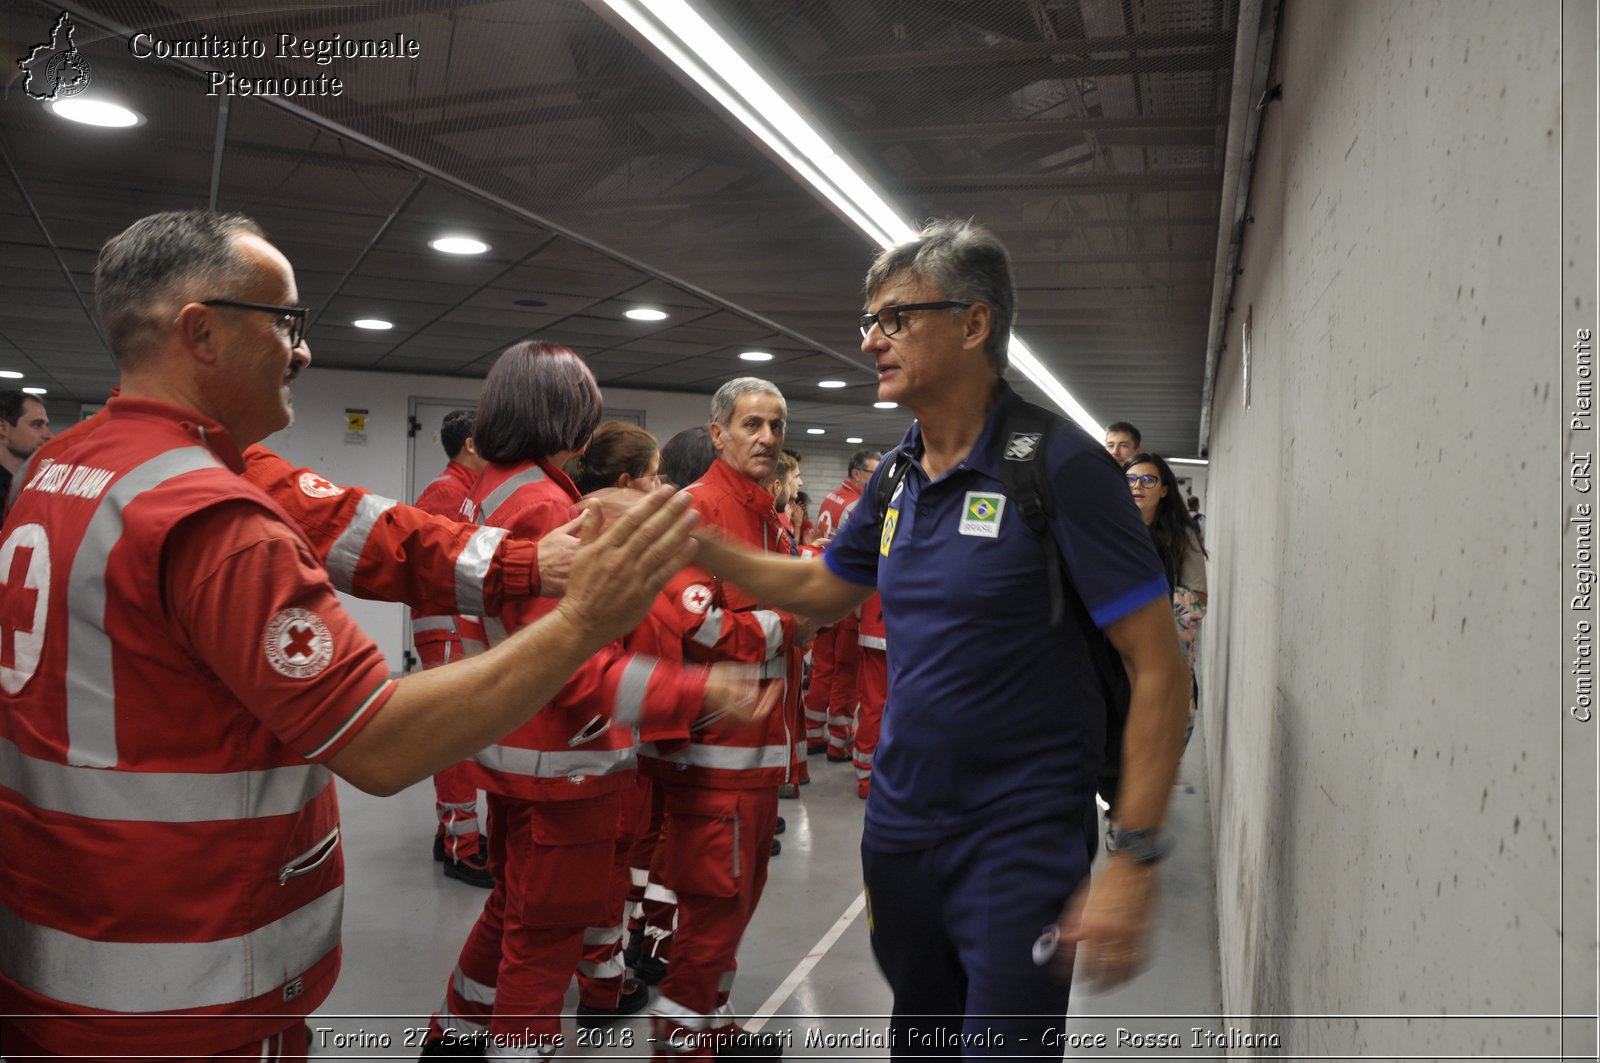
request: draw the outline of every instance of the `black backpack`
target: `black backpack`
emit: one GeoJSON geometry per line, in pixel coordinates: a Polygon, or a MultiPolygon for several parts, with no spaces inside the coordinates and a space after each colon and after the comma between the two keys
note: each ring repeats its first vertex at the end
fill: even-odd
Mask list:
{"type": "MultiPolygon", "coordinates": [[[[1104,758],[1098,776],[1098,791],[1108,805],[1114,805],[1120,776],[1123,740],[1131,697],[1131,687],[1120,655],[1092,618],[1070,577],[1049,526],[1055,515],[1053,494],[1042,460],[1034,460],[1047,452],[1050,435],[1065,422],[1059,415],[1027,403],[1015,404],[1001,422],[996,438],[1005,441],[999,464],[1005,495],[1020,514],[1029,531],[1046,541],[1045,555],[1051,593],[1051,627],[1059,626],[1070,608],[1081,630],[1085,632],[1090,657],[1107,707],[1104,758]]],[[[877,519],[882,523],[891,499],[915,456],[896,448],[878,482],[875,496],[877,519]]]]}

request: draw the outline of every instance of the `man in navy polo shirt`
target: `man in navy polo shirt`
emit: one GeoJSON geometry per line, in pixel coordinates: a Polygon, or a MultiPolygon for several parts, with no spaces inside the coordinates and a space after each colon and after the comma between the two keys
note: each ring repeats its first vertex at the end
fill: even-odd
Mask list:
{"type": "MultiPolygon", "coordinates": [[[[1003,491],[996,439],[1005,411],[1022,401],[1002,380],[1015,301],[1007,252],[986,229],[957,221],[934,223],[912,241],[882,252],[867,275],[862,349],[877,362],[880,398],[909,406],[917,419],[899,448],[915,458],[883,515],[866,503],[817,561],[764,557],[706,538],[697,561],[770,605],[821,619],[842,615],[879,589],[889,630],[889,692],[862,842],[874,952],[894,992],[893,1055],[1030,1055],[1062,1042],[1070,970],[1105,986],[1128,979],[1141,965],[1141,944],[1151,921],[1157,842],[1182,745],[1188,688],[1163,572],[1119,470],[1099,442],[1071,424],[1052,433],[1045,459],[1056,510],[1053,547],[1029,531],[1003,491]],[[1090,615],[1120,653],[1132,684],[1118,803],[1121,844],[1092,879],[1095,780],[1103,749],[1105,708],[1084,632],[1068,614],[1053,627],[1046,550],[1057,547],[1090,615]]],[[[873,501],[889,455],[862,496],[873,501]]]]}

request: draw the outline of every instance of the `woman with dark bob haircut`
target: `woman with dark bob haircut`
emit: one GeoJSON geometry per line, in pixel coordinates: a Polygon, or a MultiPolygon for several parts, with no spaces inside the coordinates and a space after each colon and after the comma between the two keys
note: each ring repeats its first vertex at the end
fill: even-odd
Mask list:
{"type": "MultiPolygon", "coordinates": [[[[463,763],[463,774],[486,792],[491,823],[487,863],[495,884],[447,985],[445,1001],[433,1022],[425,1055],[451,1054],[451,1046],[501,1044],[553,1047],[561,1042],[563,996],[584,954],[587,927],[613,928],[615,952],[621,952],[622,891],[609,895],[624,784],[635,769],[634,728],[648,740],[688,740],[690,724],[704,713],[729,712],[740,718],[759,717],[770,704],[736,668],[703,667],[632,653],[618,640],[591,658],[529,722],[463,763]]],[[[591,371],[570,348],[543,342],[523,342],[508,349],[491,369],[480,397],[473,439],[486,464],[468,500],[469,515],[475,523],[535,539],[568,522],[580,492],[562,469],[587,443],[602,414],[601,393],[591,371]]],[[[621,977],[584,979],[580,987],[579,1022],[588,1026],[643,1008],[648,991],[635,984],[625,998],[621,977]]],[[[462,617],[464,641],[478,637],[492,646],[560,605],[557,599],[508,603],[499,615],[485,617],[479,633],[462,617]]]]}

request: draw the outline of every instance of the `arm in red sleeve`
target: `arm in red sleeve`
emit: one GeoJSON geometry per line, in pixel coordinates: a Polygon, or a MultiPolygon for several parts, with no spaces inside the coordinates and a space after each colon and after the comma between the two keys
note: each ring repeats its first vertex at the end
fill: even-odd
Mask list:
{"type": "Polygon", "coordinates": [[[526,599],[538,593],[537,542],[508,539],[503,531],[464,525],[353,487],[335,485],[311,469],[297,468],[264,447],[246,448],[244,477],[267,492],[308,537],[336,589],[367,599],[405,603],[422,612],[480,615],[499,612],[506,602],[526,599]]]}
{"type": "Polygon", "coordinates": [[[684,569],[670,581],[651,614],[670,631],[676,633],[683,657],[698,661],[742,661],[760,663],[782,659],[785,649],[793,643],[796,623],[791,615],[767,609],[732,610],[725,608],[722,585],[705,571],[691,566],[684,569]]]}

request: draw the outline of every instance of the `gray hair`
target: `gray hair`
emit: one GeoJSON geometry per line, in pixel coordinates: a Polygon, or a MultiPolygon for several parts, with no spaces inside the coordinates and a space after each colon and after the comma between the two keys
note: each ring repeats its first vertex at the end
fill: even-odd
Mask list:
{"type": "Polygon", "coordinates": [[[749,394],[771,394],[779,400],[783,416],[787,422],[787,408],[786,401],[778,387],[769,381],[753,377],[738,377],[727,382],[719,388],[712,398],[710,410],[710,421],[730,426],[739,398],[749,394]]]}
{"type": "Polygon", "coordinates": [[[246,234],[264,237],[260,226],[247,216],[202,210],[159,213],[140,219],[103,245],[95,270],[97,308],[114,357],[121,363],[137,357],[158,342],[185,303],[230,295],[252,279],[253,264],[237,251],[236,237],[246,234]]]}
{"type": "Polygon", "coordinates": [[[1008,366],[1009,335],[1015,318],[1016,292],[1008,253],[1004,245],[987,229],[973,222],[953,219],[928,223],[914,239],[881,251],[866,274],[863,290],[867,303],[891,278],[904,274],[929,283],[939,289],[945,299],[986,304],[991,310],[991,327],[986,350],[997,373],[1003,374],[1008,366]]]}

